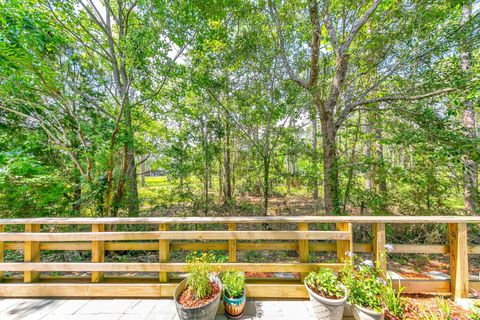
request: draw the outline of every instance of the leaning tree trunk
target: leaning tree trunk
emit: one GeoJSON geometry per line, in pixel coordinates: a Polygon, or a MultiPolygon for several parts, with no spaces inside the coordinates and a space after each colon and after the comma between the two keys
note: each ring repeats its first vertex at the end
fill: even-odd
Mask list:
{"type": "MultiPolygon", "coordinates": [[[[465,209],[469,212],[473,212],[476,210],[478,203],[478,163],[472,159],[471,155],[467,153],[464,157],[464,203],[465,209]]],[[[476,138],[476,118],[474,106],[472,100],[465,99],[463,102],[462,119],[462,123],[468,137],[472,140],[476,138]]],[[[462,72],[469,73],[471,68],[470,63],[471,47],[470,49],[464,40],[461,46],[462,48],[460,54],[460,65],[462,72]]],[[[463,6],[462,14],[461,25],[465,25],[472,15],[472,3],[471,1],[463,6]]]]}

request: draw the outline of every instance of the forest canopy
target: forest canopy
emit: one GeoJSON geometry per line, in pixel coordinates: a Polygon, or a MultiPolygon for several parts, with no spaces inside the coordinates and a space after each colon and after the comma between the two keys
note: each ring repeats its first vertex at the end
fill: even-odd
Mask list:
{"type": "Polygon", "coordinates": [[[480,5],[471,0],[380,0],[344,1],[322,0],[0,0],[0,212],[3,217],[56,216],[129,216],[167,214],[227,214],[236,211],[246,214],[301,213],[310,214],[478,214],[478,179],[479,141],[477,117],[480,105],[480,5]]]}

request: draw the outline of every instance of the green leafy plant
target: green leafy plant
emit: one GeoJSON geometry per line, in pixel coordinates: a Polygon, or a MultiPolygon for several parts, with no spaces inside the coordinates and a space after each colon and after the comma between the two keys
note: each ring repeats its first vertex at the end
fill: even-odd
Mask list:
{"type": "Polygon", "coordinates": [[[355,265],[355,259],[352,254],[347,260],[341,274],[341,280],[349,292],[348,300],[350,303],[374,310],[374,311],[381,312],[384,306],[382,299],[383,293],[386,283],[381,277],[381,274],[377,266],[374,265],[372,261],[368,260],[364,261],[357,265],[355,265]]]}
{"type": "Polygon", "coordinates": [[[474,320],[480,320],[480,304],[477,304],[473,306],[472,310],[471,319],[474,320]]]}
{"type": "Polygon", "coordinates": [[[206,297],[211,293],[210,274],[211,269],[209,264],[214,261],[214,256],[209,253],[193,253],[187,257],[187,273],[188,271],[187,285],[194,295],[195,299],[202,299],[206,297]]]}
{"type": "Polygon", "coordinates": [[[307,286],[318,294],[324,297],[329,298],[337,299],[345,297],[346,294],[345,289],[339,280],[337,276],[332,270],[328,269],[321,269],[317,272],[310,272],[305,279],[305,282],[307,286]]]}
{"type": "Polygon", "coordinates": [[[438,307],[441,312],[441,319],[446,320],[454,320],[452,313],[451,307],[448,301],[442,298],[436,298],[436,303],[438,307]]]}
{"type": "Polygon", "coordinates": [[[228,297],[233,299],[241,297],[243,295],[245,282],[245,277],[243,273],[238,271],[228,271],[223,273],[221,279],[224,287],[225,293],[228,297]]]}
{"type": "Polygon", "coordinates": [[[392,279],[387,277],[387,285],[384,289],[382,295],[385,305],[390,313],[394,316],[399,318],[403,317],[407,302],[406,299],[401,296],[401,294],[404,288],[399,285],[397,291],[393,287],[392,279]]]}

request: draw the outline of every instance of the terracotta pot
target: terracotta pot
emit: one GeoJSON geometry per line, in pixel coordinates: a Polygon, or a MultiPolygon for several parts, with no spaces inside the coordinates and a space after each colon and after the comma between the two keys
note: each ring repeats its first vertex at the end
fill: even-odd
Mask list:
{"type": "MultiPolygon", "coordinates": [[[[308,287],[305,282],[305,286],[312,304],[314,314],[317,319],[322,320],[342,320],[343,317],[345,304],[347,299],[347,295],[341,299],[329,299],[321,296],[316,293],[308,287]]],[[[345,287],[344,289],[345,293],[346,291],[345,287]]]]}
{"type": "Polygon", "coordinates": [[[185,279],[178,284],[174,292],[174,299],[177,312],[178,316],[180,320],[214,320],[217,312],[221,296],[222,287],[221,282],[216,276],[211,276],[211,281],[215,281],[219,287],[220,290],[216,297],[211,301],[203,306],[191,308],[185,307],[179,303],[178,299],[186,287],[186,283],[187,279],[185,279]]]}
{"type": "Polygon", "coordinates": [[[229,298],[224,292],[223,299],[224,306],[225,312],[227,317],[234,318],[238,318],[242,316],[245,310],[246,302],[246,294],[244,289],[243,291],[243,295],[239,298],[233,298],[235,299],[229,298]]]}
{"type": "Polygon", "coordinates": [[[354,317],[354,319],[359,320],[384,320],[384,313],[383,311],[379,312],[374,311],[374,310],[359,306],[360,305],[354,305],[352,309],[354,317]]]}

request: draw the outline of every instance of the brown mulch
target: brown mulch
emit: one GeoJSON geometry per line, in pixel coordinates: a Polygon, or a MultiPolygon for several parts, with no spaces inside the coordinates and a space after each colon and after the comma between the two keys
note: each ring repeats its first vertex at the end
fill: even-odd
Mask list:
{"type": "Polygon", "coordinates": [[[210,283],[211,288],[210,295],[203,299],[195,299],[195,298],[191,289],[190,288],[186,288],[181,294],[179,299],[179,303],[185,307],[189,308],[193,308],[202,306],[207,304],[216,298],[219,293],[220,293],[220,289],[217,283],[212,281],[210,283]]]}
{"type": "MultiPolygon", "coordinates": [[[[407,294],[403,295],[407,298],[407,304],[404,319],[418,319],[423,318],[427,315],[435,315],[436,319],[447,319],[447,316],[442,310],[438,304],[438,297],[434,295],[420,294],[407,294]]],[[[449,306],[451,313],[448,319],[459,320],[469,320],[470,311],[464,309],[450,300],[444,300],[449,306]]],[[[395,318],[387,318],[385,319],[396,320],[395,318]]]]}
{"type": "Polygon", "coordinates": [[[245,272],[245,277],[250,278],[274,278],[275,276],[276,275],[272,272],[245,272]]]}
{"type": "Polygon", "coordinates": [[[402,319],[397,317],[393,315],[387,310],[386,310],[384,314],[385,320],[402,320],[402,319]]]}

